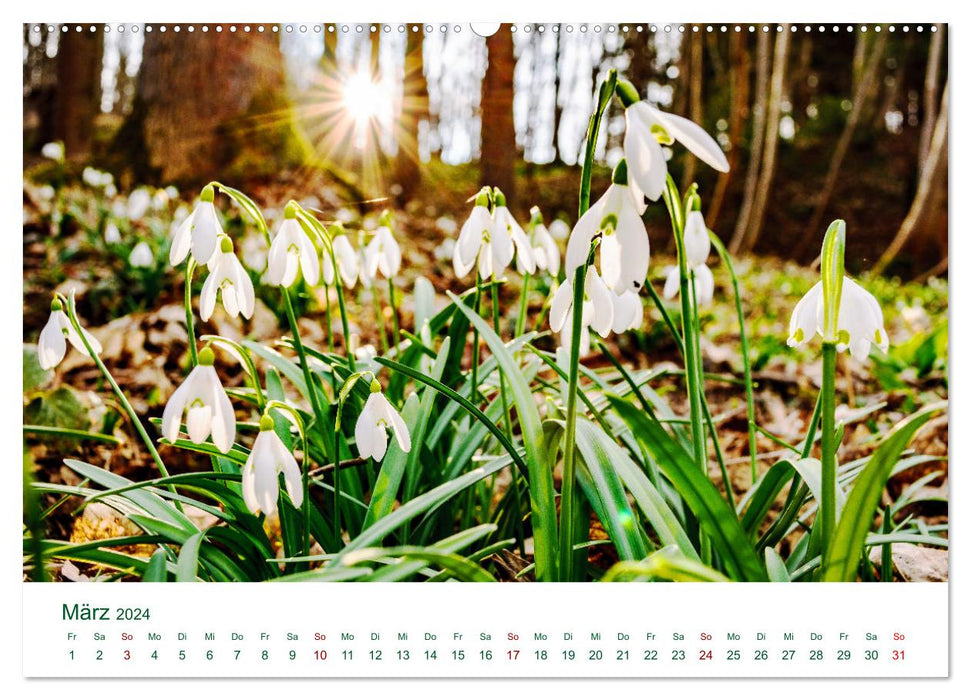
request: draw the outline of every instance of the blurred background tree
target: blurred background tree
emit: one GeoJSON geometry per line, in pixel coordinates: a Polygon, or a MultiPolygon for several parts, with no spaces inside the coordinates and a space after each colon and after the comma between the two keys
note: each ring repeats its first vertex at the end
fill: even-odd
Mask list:
{"type": "MultiPolygon", "coordinates": [[[[910,276],[944,272],[947,265],[947,33],[945,25],[878,27],[759,25],[712,27],[686,25],[684,33],[622,23],[617,25],[504,25],[490,37],[477,36],[468,25],[319,25],[229,29],[126,25],[126,31],[27,24],[24,29],[24,143],[26,167],[38,162],[42,144],[62,140],[70,162],[108,168],[125,186],[146,182],[189,185],[219,177],[248,185],[273,182],[296,195],[335,184],[363,207],[373,200],[412,209],[425,203],[458,215],[481,182],[506,189],[514,211],[524,217],[531,204],[541,204],[547,217],[573,218],[585,128],[599,79],[612,67],[628,77],[652,104],[695,120],[718,139],[732,164],[731,175],[719,175],[679,150],[670,169],[680,185],[698,179],[709,223],[738,252],[752,251],[812,262],[823,222],[842,216],[854,232],[847,259],[910,276]]],[[[594,186],[602,188],[622,153],[623,113],[615,105],[603,125],[594,186]]]]}

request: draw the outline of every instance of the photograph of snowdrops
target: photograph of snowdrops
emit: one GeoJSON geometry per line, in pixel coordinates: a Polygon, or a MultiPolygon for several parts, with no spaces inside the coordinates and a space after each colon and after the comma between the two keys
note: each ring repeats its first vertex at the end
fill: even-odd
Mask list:
{"type": "Polygon", "coordinates": [[[23,576],[28,581],[715,581],[940,581],[948,578],[948,219],[948,69],[945,25],[628,25],[24,25],[23,576]]]}

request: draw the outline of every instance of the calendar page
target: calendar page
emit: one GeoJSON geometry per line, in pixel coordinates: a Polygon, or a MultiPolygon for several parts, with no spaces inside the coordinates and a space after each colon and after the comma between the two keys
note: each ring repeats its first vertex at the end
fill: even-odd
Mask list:
{"type": "Polygon", "coordinates": [[[651,22],[647,10],[608,5],[576,22],[552,6],[536,21],[461,22],[444,10],[346,19],[344,9],[239,19],[239,13],[158,17],[132,5],[123,21],[81,22],[44,12],[23,21],[22,294],[22,675],[29,683],[73,678],[75,695],[97,679],[676,679],[945,679],[951,674],[949,587],[949,24],[938,22],[777,22],[785,12],[714,23],[681,8],[681,22],[651,22]]]}

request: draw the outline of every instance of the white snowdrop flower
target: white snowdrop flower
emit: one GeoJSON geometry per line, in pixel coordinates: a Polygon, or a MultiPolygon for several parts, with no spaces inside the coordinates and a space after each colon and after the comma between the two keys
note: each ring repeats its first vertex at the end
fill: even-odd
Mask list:
{"type": "Polygon", "coordinates": [[[105,225],[104,234],[104,241],[108,244],[119,244],[122,239],[120,231],[117,225],[114,222],[110,221],[105,225]]]}
{"type": "Polygon", "coordinates": [[[615,333],[621,333],[638,328],[643,324],[643,307],[638,293],[627,291],[619,295],[610,292],[613,305],[613,320],[611,330],[615,333]]]}
{"type": "Polygon", "coordinates": [[[50,142],[43,145],[41,149],[41,155],[51,160],[60,162],[64,160],[65,156],[65,152],[63,143],[58,141],[59,142],[50,142]]]}
{"type": "Polygon", "coordinates": [[[192,213],[183,221],[174,234],[170,249],[169,263],[174,266],[185,260],[190,251],[197,264],[204,265],[208,263],[216,249],[217,240],[223,233],[214,204],[214,189],[208,185],[201,192],[200,199],[192,213]]]}
{"type": "MultiPolygon", "coordinates": [[[[590,326],[586,325],[581,325],[580,336],[578,346],[578,356],[583,357],[589,354],[592,346],[590,332],[590,326]]],[[[569,350],[572,345],[572,323],[565,323],[559,334],[559,346],[569,350]]]]}
{"type": "MultiPolygon", "coordinates": [[[[584,298],[581,314],[581,329],[590,326],[603,338],[610,334],[614,320],[614,306],[611,292],[598,274],[595,268],[592,266],[587,269],[584,282],[584,298]]],[[[552,330],[559,333],[567,324],[572,328],[572,315],[575,275],[571,273],[568,278],[556,291],[551,302],[549,321],[552,330]]]]}
{"type": "Polygon", "coordinates": [[[271,243],[268,259],[267,279],[273,285],[290,287],[296,279],[298,272],[302,272],[305,281],[311,286],[317,285],[320,274],[320,266],[316,247],[297,221],[295,208],[288,205],[284,219],[271,243]]]}
{"type": "Polygon", "coordinates": [[[365,266],[369,278],[376,278],[378,271],[384,278],[391,278],[397,274],[400,268],[402,259],[401,249],[388,226],[382,225],[376,229],[364,252],[365,266]]]}
{"type": "Polygon", "coordinates": [[[435,223],[437,228],[448,236],[451,236],[455,234],[459,227],[456,221],[450,217],[446,216],[440,216],[435,223]]]}
{"type": "Polygon", "coordinates": [[[569,224],[565,221],[561,219],[555,219],[549,226],[549,234],[556,240],[565,240],[569,235],[571,230],[569,224]]]}
{"type": "Polygon", "coordinates": [[[247,319],[252,317],[255,305],[255,295],[252,280],[235,255],[232,242],[228,236],[222,236],[217,250],[208,266],[210,271],[201,291],[199,300],[201,320],[205,322],[209,320],[215,308],[218,293],[221,297],[224,308],[229,316],[236,318],[241,313],[247,319]]]}
{"type": "Polygon", "coordinates": [[[129,194],[126,206],[126,214],[128,219],[132,221],[140,220],[148,211],[152,202],[152,196],[150,192],[147,188],[138,188],[129,194]]]}
{"type": "Polygon", "coordinates": [[[520,225],[516,221],[507,207],[505,195],[496,187],[494,193],[494,200],[495,204],[492,215],[494,229],[504,229],[514,243],[517,268],[521,273],[534,274],[537,267],[533,255],[533,248],[528,237],[520,225]]]}
{"type": "MultiPolygon", "coordinates": [[[[333,237],[331,243],[333,250],[333,256],[336,260],[338,272],[345,288],[353,288],[357,280],[358,274],[358,256],[346,235],[340,234],[333,237]]],[[[329,285],[334,284],[335,278],[334,262],[328,252],[324,251],[322,262],[322,276],[325,283],[329,285]]]]}
{"type": "Polygon", "coordinates": [[[117,195],[117,190],[116,186],[112,183],[108,183],[104,188],[104,192],[105,196],[111,198],[117,195]]]}
{"type": "Polygon", "coordinates": [[[146,241],[140,241],[132,250],[128,258],[129,265],[133,267],[147,268],[154,267],[155,263],[154,253],[146,241]]]}
{"type": "Polygon", "coordinates": [[[39,187],[37,191],[40,199],[48,202],[53,200],[56,194],[54,187],[48,184],[46,184],[39,187]]]}
{"type": "Polygon", "coordinates": [[[604,283],[617,294],[640,290],[648,271],[650,252],[650,246],[647,232],[641,217],[645,207],[635,199],[630,188],[624,184],[626,177],[624,160],[615,168],[614,181],[601,198],[583,214],[571,233],[566,250],[566,269],[568,275],[586,262],[593,237],[601,235],[600,252],[600,266],[604,283]]]}
{"type": "Polygon", "coordinates": [[[406,425],[400,415],[380,391],[380,386],[376,381],[372,381],[370,394],[355,425],[355,439],[359,453],[362,458],[371,458],[378,462],[384,458],[388,446],[387,429],[391,428],[402,452],[409,452],[411,448],[410,434],[406,425]]]}
{"type": "Polygon", "coordinates": [[[706,263],[711,249],[711,241],[701,210],[692,210],[687,213],[684,230],[684,245],[686,259],[689,267],[694,267],[706,263]]]}
{"type": "Polygon", "coordinates": [[[199,352],[198,363],[170,398],[165,407],[162,418],[162,436],[171,443],[178,438],[181,422],[185,413],[188,438],[199,445],[212,435],[212,441],[221,452],[228,453],[235,439],[236,422],[233,408],[213,366],[214,352],[208,347],[199,352]]]}
{"type": "Polygon", "coordinates": [[[113,178],[110,173],[104,172],[90,166],[86,166],[82,173],[82,181],[90,187],[105,187],[113,182],[113,178]]]}
{"type": "Polygon", "coordinates": [[[177,188],[173,185],[170,185],[166,187],[165,186],[164,191],[170,200],[174,200],[178,198],[179,192],[177,188]]]}
{"type": "Polygon", "coordinates": [[[279,495],[279,486],[278,475],[282,472],[287,491],[294,506],[299,509],[303,501],[302,475],[295,459],[274,430],[274,420],[268,415],[264,415],[260,422],[260,430],[242,470],[242,490],[244,501],[248,509],[255,515],[262,513],[271,518],[277,511],[277,503],[279,495]]]}
{"type": "Polygon", "coordinates": [[[437,246],[435,248],[433,252],[435,259],[439,261],[452,260],[455,253],[456,243],[455,238],[446,238],[437,246]]]}
{"type": "MultiPolygon", "coordinates": [[[[855,359],[863,361],[869,356],[871,344],[886,352],[889,347],[889,339],[885,329],[882,311],[875,297],[850,278],[844,275],[837,319],[837,350],[841,352],[848,349],[855,359]]],[[[823,336],[824,306],[822,280],[813,286],[797,304],[792,313],[787,344],[791,347],[801,346],[817,335],[823,336]]]]}
{"type": "Polygon", "coordinates": [[[479,275],[484,279],[500,275],[512,261],[514,254],[514,243],[507,229],[502,226],[494,226],[492,217],[488,208],[488,191],[484,188],[477,196],[475,204],[469,217],[462,226],[453,256],[453,267],[457,277],[464,278],[478,262],[479,275]]]}
{"type": "MultiPolygon", "coordinates": [[[[690,279],[690,272],[694,272],[694,285],[696,296],[696,306],[700,307],[708,304],[712,301],[714,293],[714,280],[712,272],[706,264],[702,263],[689,269],[689,281],[690,279]]],[[[680,275],[678,266],[672,266],[666,269],[666,279],[662,295],[667,299],[672,299],[678,295],[680,288],[680,275]]]]}
{"type": "Polygon", "coordinates": [[[112,202],[111,209],[114,219],[123,220],[127,217],[127,209],[125,201],[117,199],[112,202]]]}
{"type": "MultiPolygon", "coordinates": [[[[553,276],[557,276],[560,265],[560,252],[556,242],[543,222],[542,217],[537,207],[533,207],[531,211],[531,229],[528,235],[533,258],[537,269],[547,271],[553,276]]],[[[519,272],[524,274],[525,270],[519,267],[519,272]]]]}
{"type": "Polygon", "coordinates": [[[355,349],[355,356],[358,361],[366,363],[372,361],[377,355],[377,350],[373,344],[366,344],[355,349]]]}
{"type": "MultiPolygon", "coordinates": [[[[51,305],[51,314],[47,323],[42,330],[39,337],[37,351],[39,363],[42,369],[47,370],[51,369],[60,363],[65,355],[68,341],[80,352],[86,356],[88,352],[81,337],[72,325],[59,300],[55,299],[51,305]]],[[[90,345],[95,354],[99,354],[103,350],[100,342],[86,330],[82,328],[81,332],[90,345]]]]}
{"type": "Polygon", "coordinates": [[[625,113],[626,129],[623,146],[624,154],[630,169],[630,185],[639,201],[645,196],[653,201],[659,199],[663,192],[667,177],[667,163],[662,146],[678,141],[702,161],[721,172],[729,172],[729,165],[724,153],[713,138],[698,125],[682,117],[664,112],[644,101],[629,102],[630,96],[626,97],[621,91],[621,96],[628,105],[625,113]]]}
{"type": "Polygon", "coordinates": [[[343,224],[347,224],[355,220],[357,217],[356,213],[352,210],[347,208],[340,208],[335,215],[335,219],[343,224]]]}

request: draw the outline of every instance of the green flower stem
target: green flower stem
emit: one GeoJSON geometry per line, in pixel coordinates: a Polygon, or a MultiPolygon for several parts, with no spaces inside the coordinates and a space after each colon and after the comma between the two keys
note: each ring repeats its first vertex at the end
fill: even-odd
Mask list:
{"type": "Polygon", "coordinates": [[[396,302],[395,288],[393,278],[388,277],[388,286],[389,302],[391,311],[394,345],[398,352],[400,352],[400,346],[401,342],[397,307],[396,302]]]}
{"type": "Polygon", "coordinates": [[[331,313],[331,307],[329,295],[330,287],[325,281],[323,285],[326,300],[325,305],[325,319],[328,349],[332,355],[334,352],[334,348],[331,313]]]}
{"type": "MultiPolygon", "coordinates": [[[[563,447],[564,455],[561,490],[561,507],[559,553],[559,581],[574,581],[574,566],[576,559],[575,546],[576,476],[575,472],[577,403],[579,371],[579,352],[586,273],[588,266],[593,263],[596,241],[591,246],[586,262],[576,269],[574,277],[573,300],[571,327],[571,344],[568,377],[567,407],[563,447]]],[[[578,210],[578,216],[582,216],[589,208],[592,171],[598,137],[603,116],[615,92],[617,79],[616,71],[611,68],[605,81],[600,86],[597,109],[591,116],[587,129],[585,155],[581,175],[578,210]]]]}
{"type": "MultiPolygon", "coordinates": [[[[321,438],[325,440],[325,422],[312,372],[309,365],[305,349],[303,345],[288,288],[283,287],[282,291],[289,324],[293,335],[294,345],[297,351],[308,392],[314,416],[314,425],[321,438]]],[[[303,504],[305,522],[309,524],[311,503],[308,495],[303,504]]],[[[304,457],[302,468],[304,481],[306,484],[308,479],[309,461],[309,452],[304,457]]]]}
{"type": "MultiPolygon", "coordinates": [[[[473,328],[473,352],[471,372],[470,401],[477,406],[478,388],[478,369],[480,353],[479,344],[479,334],[477,328],[473,328]]],[[[473,309],[476,315],[480,315],[481,311],[481,287],[482,281],[480,273],[476,270],[476,286],[473,301],[473,309]]]]}
{"type": "MultiPolygon", "coordinates": [[[[170,475],[154,444],[129,401],[101,359],[91,346],[80,325],[77,315],[73,293],[67,303],[64,305],[68,312],[69,319],[78,335],[81,339],[89,355],[109,384],[152,457],[160,473],[167,479],[170,475]]],[[[169,486],[169,490],[176,494],[175,486],[169,486]]],[[[182,510],[180,502],[175,501],[175,506],[182,510]]]]}
{"type": "Polygon", "coordinates": [[[516,325],[515,337],[521,336],[525,330],[525,323],[528,307],[528,301],[529,287],[531,278],[528,272],[523,275],[522,289],[521,293],[519,309],[516,325]]]}
{"type": "Polygon", "coordinates": [[[732,282],[735,300],[736,313],[738,317],[744,376],[747,408],[751,477],[754,485],[758,478],[757,461],[757,428],[755,411],[754,392],[748,341],[744,314],[742,306],[738,279],[729,255],[719,237],[709,230],[709,237],[729,272],[732,282]]]}
{"type": "Polygon", "coordinates": [[[187,332],[187,341],[190,353],[191,364],[194,368],[198,363],[198,353],[196,345],[194,325],[194,316],[191,305],[193,277],[196,265],[195,259],[190,256],[186,269],[185,278],[184,304],[187,332]]]}
{"type": "Polygon", "coordinates": [[[821,546],[824,560],[836,529],[836,452],[837,448],[835,430],[835,375],[837,348],[835,343],[825,341],[822,346],[822,356],[823,360],[821,398],[821,414],[822,434],[821,438],[822,488],[822,496],[820,505],[821,523],[821,546]]]}
{"type": "Polygon", "coordinates": [[[697,339],[695,335],[693,300],[684,247],[683,232],[684,214],[681,208],[680,196],[673,180],[669,174],[664,195],[664,200],[669,212],[676,242],[680,281],[681,327],[685,359],[686,381],[689,403],[695,461],[700,471],[707,476],[707,450],[705,434],[702,425],[701,395],[702,391],[697,352],[697,339]]]}
{"type": "Polygon", "coordinates": [[[380,300],[376,284],[376,280],[373,281],[371,290],[376,324],[380,337],[380,341],[383,355],[387,356],[389,352],[389,347],[380,300]]]}
{"type": "MultiPolygon", "coordinates": [[[[349,324],[343,290],[343,284],[338,275],[335,275],[335,287],[338,299],[338,307],[342,325],[342,330],[344,341],[344,348],[351,372],[356,371],[356,365],[354,352],[350,345],[350,337],[349,324]]],[[[336,260],[334,263],[336,268],[336,260]]]]}

